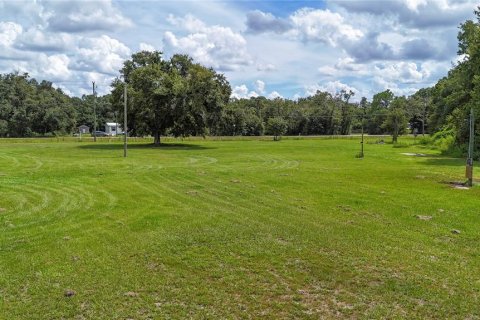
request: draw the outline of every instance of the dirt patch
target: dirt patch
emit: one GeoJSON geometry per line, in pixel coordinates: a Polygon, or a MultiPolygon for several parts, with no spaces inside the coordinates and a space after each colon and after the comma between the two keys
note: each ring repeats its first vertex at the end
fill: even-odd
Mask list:
{"type": "Polygon", "coordinates": [[[127,292],[124,294],[124,295],[128,297],[138,297],[139,295],[138,293],[131,291],[127,292]]]}
{"type": "Polygon", "coordinates": [[[0,206],[0,214],[2,214],[6,212],[6,209],[5,208],[1,208],[0,206]]]}
{"type": "Polygon", "coordinates": [[[198,191],[187,191],[186,194],[193,196],[194,196],[198,195],[198,191]]]}
{"type": "Polygon", "coordinates": [[[447,184],[451,187],[455,189],[462,190],[469,190],[470,188],[464,182],[450,181],[443,181],[443,183],[447,184]]]}
{"type": "Polygon", "coordinates": [[[352,211],[352,208],[350,206],[346,205],[337,205],[337,208],[341,209],[346,212],[352,211]]]}
{"type": "Polygon", "coordinates": [[[415,217],[420,220],[427,221],[431,220],[432,218],[432,216],[422,215],[416,215],[415,217]]]}

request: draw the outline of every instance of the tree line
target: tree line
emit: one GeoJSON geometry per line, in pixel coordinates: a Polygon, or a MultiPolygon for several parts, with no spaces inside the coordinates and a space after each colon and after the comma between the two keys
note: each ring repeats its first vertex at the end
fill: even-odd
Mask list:
{"type": "MultiPolygon", "coordinates": [[[[477,115],[476,125],[480,124],[480,51],[480,12],[475,10],[477,21],[469,20],[460,25],[458,54],[463,58],[434,87],[421,89],[411,96],[396,96],[389,90],[377,93],[369,102],[365,97],[353,102],[354,92],[341,90],[335,94],[318,91],[315,95],[295,100],[279,98],[271,100],[264,97],[254,97],[247,99],[232,99],[230,85],[224,75],[194,62],[188,55],[176,55],[166,60],[159,51],[150,52],[144,51],[133,54],[130,60],[125,61],[119,77],[113,81],[111,94],[96,98],[97,128],[108,122],[119,122],[123,117],[124,89],[127,85],[129,135],[151,135],[158,144],[162,135],[182,136],[195,135],[249,136],[268,135],[346,135],[363,131],[369,134],[391,134],[395,143],[398,136],[405,133],[431,133],[435,139],[464,151],[468,136],[468,115],[472,107],[477,115]]],[[[70,97],[47,81],[39,82],[25,74],[12,73],[0,75],[0,137],[24,137],[73,134],[79,125],[94,126],[93,95],[70,97]]]]}
{"type": "MultiPolygon", "coordinates": [[[[366,133],[373,134],[394,133],[394,124],[398,122],[398,134],[404,133],[408,120],[417,127],[416,118],[422,118],[421,98],[414,96],[407,98],[394,96],[390,90],[379,93],[369,103],[364,97],[360,103],[351,103],[353,92],[342,91],[334,95],[318,91],[315,95],[295,100],[277,98],[273,100],[262,97],[254,97],[247,99],[230,99],[231,87],[223,75],[193,62],[187,55],[175,55],[169,60],[163,60],[160,52],[140,52],[133,55],[121,71],[122,77],[114,80],[111,94],[95,98],[97,127],[108,122],[119,122],[123,117],[124,79],[127,79],[128,115],[129,135],[152,135],[159,144],[161,135],[185,136],[190,135],[246,136],[273,135],[346,135],[360,131],[363,125],[366,133]]],[[[0,76],[0,137],[22,137],[64,135],[76,133],[80,124],[94,127],[94,96],[70,97],[47,81],[39,82],[25,74],[11,73],[0,76]]]]}
{"type": "MultiPolygon", "coordinates": [[[[24,137],[68,135],[77,132],[77,127],[82,124],[93,126],[94,119],[93,106],[93,95],[84,95],[80,98],[67,96],[61,89],[53,87],[52,83],[44,80],[39,82],[35,79],[30,78],[28,74],[11,73],[0,75],[0,137],[24,137]]],[[[116,112],[112,107],[109,95],[96,98],[97,123],[104,123],[116,118],[116,112]]]]}

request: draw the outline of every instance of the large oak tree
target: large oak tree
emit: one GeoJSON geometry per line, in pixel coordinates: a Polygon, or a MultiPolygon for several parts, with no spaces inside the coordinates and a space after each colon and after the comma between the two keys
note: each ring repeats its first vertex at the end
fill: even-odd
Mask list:
{"type": "Polygon", "coordinates": [[[160,145],[160,136],[164,134],[171,134],[175,136],[202,135],[207,134],[207,128],[211,127],[220,118],[222,109],[227,105],[231,92],[231,88],[225,77],[211,69],[194,62],[188,55],[175,55],[168,60],[163,60],[161,52],[142,51],[132,55],[132,59],[125,62],[124,67],[120,70],[123,80],[119,78],[113,82],[112,103],[119,111],[123,110],[123,93],[125,80],[128,87],[128,125],[134,135],[152,134],[156,145],[160,145]]]}

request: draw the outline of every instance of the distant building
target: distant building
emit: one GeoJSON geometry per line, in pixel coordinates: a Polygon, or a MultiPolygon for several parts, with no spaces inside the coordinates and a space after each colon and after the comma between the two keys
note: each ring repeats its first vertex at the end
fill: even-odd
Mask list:
{"type": "Polygon", "coordinates": [[[82,134],[88,134],[90,132],[90,128],[89,127],[85,125],[82,125],[78,127],[79,133],[82,134]]]}
{"type": "Polygon", "coordinates": [[[105,133],[110,136],[115,136],[122,133],[122,129],[120,124],[116,123],[109,123],[107,122],[105,126],[105,133]]]}

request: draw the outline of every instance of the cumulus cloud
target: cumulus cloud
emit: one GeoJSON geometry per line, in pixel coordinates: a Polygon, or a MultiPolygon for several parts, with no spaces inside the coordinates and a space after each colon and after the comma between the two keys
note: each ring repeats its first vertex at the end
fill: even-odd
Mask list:
{"type": "Polygon", "coordinates": [[[155,47],[152,45],[145,43],[143,43],[143,42],[139,44],[139,49],[142,51],[148,51],[152,52],[155,51],[155,47]]]}
{"type": "Polygon", "coordinates": [[[244,84],[243,84],[239,86],[235,86],[232,91],[231,98],[240,99],[245,99],[253,97],[257,97],[260,95],[254,91],[249,91],[248,87],[244,84]]]}
{"type": "Polygon", "coordinates": [[[472,14],[472,10],[479,2],[472,0],[461,1],[445,0],[390,0],[387,5],[384,0],[364,0],[352,1],[330,0],[328,4],[342,7],[346,9],[350,12],[362,12],[385,17],[390,16],[396,19],[400,24],[411,27],[420,28],[436,28],[450,26],[456,26],[463,18],[472,14]]]}
{"type": "Polygon", "coordinates": [[[291,24],[288,20],[275,17],[272,13],[265,13],[259,10],[255,10],[247,13],[247,31],[251,33],[257,33],[272,32],[280,34],[284,33],[292,28],[291,24]]]}
{"type": "Polygon", "coordinates": [[[174,26],[178,26],[189,32],[205,31],[207,28],[206,24],[202,21],[191,14],[188,14],[183,17],[176,16],[172,14],[168,14],[167,20],[170,24],[174,26]]]}
{"type": "Polygon", "coordinates": [[[265,92],[265,82],[264,82],[260,80],[256,80],[255,83],[255,90],[261,94],[264,94],[265,92]]]}
{"type": "Polygon", "coordinates": [[[280,34],[287,34],[291,37],[299,39],[308,42],[319,42],[326,43],[335,47],[340,39],[353,40],[357,40],[363,36],[363,32],[353,27],[345,21],[343,17],[338,13],[334,13],[329,10],[306,8],[302,8],[293,13],[286,19],[279,18],[270,13],[265,13],[258,10],[251,12],[247,15],[247,31],[254,33],[259,33],[272,32],[280,34]]]}
{"type": "Polygon", "coordinates": [[[416,63],[410,62],[400,62],[396,63],[392,63],[376,65],[372,73],[378,78],[381,78],[387,81],[393,82],[406,83],[419,83],[423,81],[428,78],[430,74],[427,70],[422,70],[418,67],[416,63]]]}
{"type": "Polygon", "coordinates": [[[52,55],[48,56],[42,53],[39,58],[36,62],[38,64],[38,68],[37,73],[41,74],[45,74],[49,79],[54,80],[64,80],[68,79],[71,75],[71,71],[69,69],[69,65],[70,59],[64,54],[52,55]]]}
{"type": "Polygon", "coordinates": [[[284,98],[281,94],[276,91],[274,91],[270,93],[267,97],[269,99],[273,100],[278,98],[282,99],[284,98]]]}
{"type": "Polygon", "coordinates": [[[26,32],[22,33],[14,47],[22,50],[37,51],[47,51],[54,52],[63,51],[74,46],[74,38],[70,35],[66,33],[56,33],[46,32],[38,28],[29,28],[26,32]]]}
{"type": "Polygon", "coordinates": [[[1,59],[10,60],[21,60],[27,57],[25,53],[20,52],[14,48],[15,43],[21,35],[23,31],[22,26],[16,23],[12,22],[0,22],[0,63],[1,59]]]}
{"type": "Polygon", "coordinates": [[[232,91],[231,98],[240,99],[248,99],[254,97],[264,96],[269,99],[284,98],[281,94],[276,91],[273,91],[267,94],[265,89],[266,85],[264,81],[260,80],[256,80],[254,83],[254,90],[251,90],[244,84],[234,87],[232,91]]]}
{"type": "Polygon", "coordinates": [[[131,27],[133,24],[131,20],[123,16],[119,10],[115,8],[110,0],[104,0],[100,1],[55,1],[46,3],[46,9],[48,12],[47,22],[51,31],[69,32],[74,33],[92,31],[98,30],[111,31],[121,28],[131,27]]]}
{"type": "Polygon", "coordinates": [[[75,64],[74,67],[79,70],[88,71],[95,71],[111,75],[117,74],[123,64],[124,60],[128,59],[131,53],[130,49],[126,45],[119,41],[104,35],[100,37],[85,38],[80,41],[76,56],[75,64]]]}
{"type": "Polygon", "coordinates": [[[12,45],[18,36],[22,33],[23,29],[22,26],[16,23],[12,22],[0,22],[0,46],[8,47],[12,45]]]}
{"type": "Polygon", "coordinates": [[[306,8],[296,11],[290,18],[294,26],[293,33],[306,41],[317,41],[326,43],[335,46],[340,39],[345,40],[358,40],[363,36],[363,32],[349,25],[340,14],[331,12],[330,10],[319,10],[306,8]]]}
{"type": "Polygon", "coordinates": [[[315,95],[317,91],[327,92],[332,94],[333,95],[343,90],[347,91],[353,91],[356,96],[359,92],[359,90],[337,80],[338,81],[331,81],[323,85],[319,84],[317,84],[309,85],[305,86],[305,93],[308,97],[309,96],[315,95]]]}
{"type": "Polygon", "coordinates": [[[234,32],[231,28],[219,26],[207,26],[201,21],[190,15],[183,17],[170,16],[169,21],[174,25],[184,27],[187,32],[194,32],[184,36],[178,36],[170,31],[165,32],[163,41],[166,49],[172,52],[177,52],[186,53],[192,56],[196,61],[221,71],[228,71],[237,70],[253,63],[251,56],[247,53],[247,43],[244,37],[239,33],[234,32]]]}

